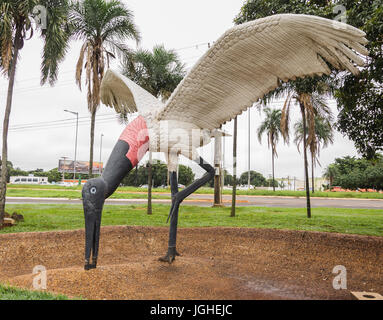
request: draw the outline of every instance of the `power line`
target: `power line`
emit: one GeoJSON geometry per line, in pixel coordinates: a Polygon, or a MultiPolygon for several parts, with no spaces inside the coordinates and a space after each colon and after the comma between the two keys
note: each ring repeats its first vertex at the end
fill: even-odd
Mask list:
{"type": "MultiPolygon", "coordinates": [[[[44,122],[40,122],[31,124],[14,126],[9,129],[10,132],[22,132],[38,130],[45,129],[54,129],[61,128],[72,127],[76,125],[76,119],[65,119],[61,120],[44,122]]],[[[109,115],[106,114],[98,116],[97,124],[100,124],[117,121],[118,119],[116,115],[109,115]]],[[[78,122],[82,125],[90,125],[90,117],[83,117],[80,119],[85,119],[78,122]]]]}
{"type": "Polygon", "coordinates": [[[181,48],[177,49],[173,49],[173,51],[180,51],[188,49],[193,49],[191,48],[200,49],[197,47],[207,45],[209,49],[212,42],[206,42],[204,43],[200,43],[186,47],[181,48]]]}
{"type": "MultiPolygon", "coordinates": [[[[72,123],[74,124],[64,124],[52,126],[46,126],[34,127],[24,128],[9,130],[9,131],[14,133],[17,132],[21,132],[34,131],[50,129],[57,129],[68,128],[76,126],[76,123],[72,123]]],[[[118,121],[117,120],[117,118],[115,116],[114,119],[103,119],[96,122],[98,124],[104,124],[114,122],[118,121]]],[[[79,126],[90,125],[90,122],[88,121],[84,122],[81,122],[80,121],[79,126]]]]}
{"type": "MultiPolygon", "coordinates": [[[[25,82],[37,79],[41,79],[41,77],[31,77],[33,78],[29,78],[15,81],[18,83],[19,82],[25,82]]],[[[61,72],[61,74],[67,74],[73,72],[74,74],[75,70],[74,68],[73,70],[61,72]]]]}
{"type": "MultiPolygon", "coordinates": [[[[19,124],[11,126],[10,125],[10,129],[13,129],[18,127],[22,127],[35,125],[48,124],[61,122],[70,121],[76,121],[76,119],[72,118],[67,118],[69,119],[64,119],[51,121],[37,122],[26,124],[19,124]]],[[[107,114],[100,114],[102,115],[97,115],[97,117],[106,117],[111,116],[113,115],[107,114]]],[[[84,117],[79,117],[79,119],[90,119],[90,116],[82,116],[84,117]]]]}

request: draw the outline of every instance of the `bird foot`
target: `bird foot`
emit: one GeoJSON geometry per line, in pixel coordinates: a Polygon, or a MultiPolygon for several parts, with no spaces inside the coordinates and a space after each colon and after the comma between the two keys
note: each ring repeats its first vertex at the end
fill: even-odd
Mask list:
{"type": "Polygon", "coordinates": [[[97,267],[97,258],[93,260],[92,263],[89,263],[89,261],[85,261],[85,263],[84,270],[87,271],[91,270],[92,269],[96,269],[97,267]]]}
{"type": "Polygon", "coordinates": [[[176,248],[169,248],[167,254],[163,257],[159,258],[159,261],[164,262],[168,262],[166,263],[172,264],[175,259],[176,256],[182,256],[177,252],[176,248]]]}
{"type": "Polygon", "coordinates": [[[90,269],[95,269],[98,267],[94,264],[87,264],[84,266],[84,270],[87,271],[92,270],[90,269]]]}

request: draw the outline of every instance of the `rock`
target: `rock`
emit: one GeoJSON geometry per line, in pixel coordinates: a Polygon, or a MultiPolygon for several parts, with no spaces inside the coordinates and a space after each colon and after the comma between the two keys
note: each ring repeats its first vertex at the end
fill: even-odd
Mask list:
{"type": "Polygon", "coordinates": [[[12,226],[16,224],[14,223],[16,223],[14,219],[10,218],[4,218],[4,222],[3,225],[6,226],[12,226]]]}

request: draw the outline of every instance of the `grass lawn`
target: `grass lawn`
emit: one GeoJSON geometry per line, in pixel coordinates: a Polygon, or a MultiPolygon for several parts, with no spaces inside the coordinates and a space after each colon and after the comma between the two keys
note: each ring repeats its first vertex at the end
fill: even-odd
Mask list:
{"type": "Polygon", "coordinates": [[[54,295],[49,293],[25,290],[3,285],[0,284],[0,300],[68,300],[68,297],[67,297],[63,295],[54,295]]]}
{"type": "MultiPolygon", "coordinates": [[[[13,189],[7,189],[7,197],[17,197],[48,198],[62,198],[77,199],[81,199],[82,195],[81,194],[81,190],[71,190],[73,189],[63,190],[35,189],[22,189],[17,188],[13,189]]],[[[115,192],[109,199],[147,199],[146,193],[141,194],[139,193],[121,193],[115,192]]],[[[169,199],[172,197],[165,195],[157,194],[153,194],[152,197],[154,199],[169,199]]]]}
{"type": "MultiPolygon", "coordinates": [[[[313,218],[308,220],[305,208],[292,209],[287,208],[238,207],[236,218],[230,218],[230,207],[222,208],[206,208],[181,205],[179,227],[232,227],[286,229],[331,232],[366,235],[383,236],[383,210],[365,209],[348,209],[316,208],[312,210],[313,218]]],[[[24,215],[25,221],[12,228],[4,228],[0,233],[9,233],[39,231],[67,230],[84,228],[84,219],[81,205],[42,205],[18,204],[16,205],[7,205],[6,209],[10,214],[15,211],[24,215]]],[[[166,221],[170,207],[166,205],[153,205],[153,216],[146,215],[146,205],[127,205],[121,206],[105,205],[101,225],[159,226],[167,226],[166,221]]]]}
{"type": "MultiPolygon", "coordinates": [[[[81,186],[69,187],[50,185],[8,185],[7,196],[22,197],[48,197],[71,198],[75,199],[81,197],[81,186]]],[[[315,197],[334,198],[350,198],[373,199],[383,199],[383,194],[379,193],[342,192],[316,192],[311,196],[315,197]]],[[[276,192],[265,190],[237,190],[238,195],[271,196],[305,197],[306,195],[304,191],[276,191],[276,192]]],[[[133,199],[137,199],[146,198],[145,193],[148,189],[131,187],[120,187],[112,197],[116,199],[122,199],[126,198],[133,199]],[[137,194],[138,191],[144,194],[137,194]]],[[[161,189],[157,188],[153,190],[153,197],[156,199],[165,199],[170,197],[163,195],[159,195],[156,193],[170,193],[170,189],[161,189]]],[[[214,194],[213,188],[201,188],[194,193],[198,194],[214,194]]],[[[223,194],[231,195],[231,190],[223,190],[223,194]]]]}

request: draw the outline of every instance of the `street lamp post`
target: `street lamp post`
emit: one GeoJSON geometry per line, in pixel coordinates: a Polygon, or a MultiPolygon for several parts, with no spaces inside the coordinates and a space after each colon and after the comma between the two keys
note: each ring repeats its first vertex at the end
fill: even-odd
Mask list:
{"type": "Polygon", "coordinates": [[[78,132],[78,124],[79,114],[76,112],[71,111],[67,110],[64,110],[64,112],[67,112],[76,115],[76,128],[75,145],[75,151],[74,164],[73,175],[73,179],[76,180],[76,170],[77,154],[77,150],[78,132]]]}
{"type": "Polygon", "coordinates": [[[100,163],[99,165],[100,175],[102,175],[102,170],[101,166],[102,160],[102,142],[104,134],[101,134],[100,145],[100,163]]]}

